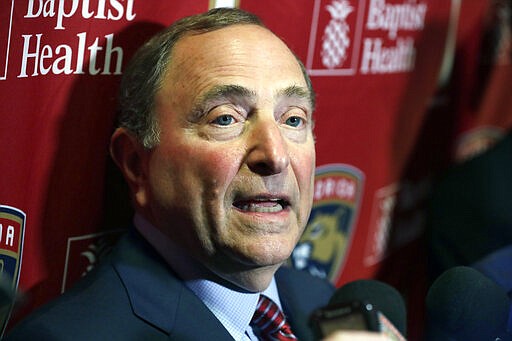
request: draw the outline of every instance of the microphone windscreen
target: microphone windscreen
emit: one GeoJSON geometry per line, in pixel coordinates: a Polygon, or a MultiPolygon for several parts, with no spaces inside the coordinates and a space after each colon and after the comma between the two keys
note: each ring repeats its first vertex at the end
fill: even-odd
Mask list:
{"type": "MultiPolygon", "coordinates": [[[[470,267],[458,266],[444,272],[432,285],[427,295],[426,302],[427,313],[429,318],[429,327],[432,331],[444,333],[446,339],[467,340],[492,340],[498,335],[505,332],[510,308],[510,301],[504,289],[499,286],[476,270],[470,267]]],[[[439,333],[435,339],[439,339],[439,333]]]]}
{"type": "Polygon", "coordinates": [[[348,283],[336,290],[329,303],[330,304],[346,303],[352,301],[366,301],[370,303],[388,319],[397,329],[402,335],[406,335],[406,309],[404,301],[401,295],[396,289],[389,285],[376,280],[358,280],[348,283]]]}

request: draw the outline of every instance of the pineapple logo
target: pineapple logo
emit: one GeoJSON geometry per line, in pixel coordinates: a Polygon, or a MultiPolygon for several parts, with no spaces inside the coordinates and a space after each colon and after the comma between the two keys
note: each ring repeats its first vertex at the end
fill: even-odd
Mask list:
{"type": "Polygon", "coordinates": [[[101,238],[95,243],[89,244],[87,250],[83,252],[79,255],[86,258],[87,264],[84,270],[81,275],[83,277],[92,270],[93,270],[99,261],[109,254],[113,247],[110,241],[105,238],[101,238]]]}
{"type": "Polygon", "coordinates": [[[333,69],[343,64],[347,55],[347,50],[351,43],[349,35],[350,31],[350,28],[346,21],[349,14],[354,11],[354,9],[348,0],[333,0],[331,4],[326,6],[326,10],[330,13],[331,19],[324,31],[322,42],[322,48],[321,52],[322,62],[325,67],[329,69],[333,69]]]}
{"type": "Polygon", "coordinates": [[[114,245],[119,238],[125,231],[124,229],[104,231],[96,233],[68,238],[65,263],[64,268],[64,274],[60,293],[64,293],[71,285],[94,269],[111,251],[114,245]]]}
{"type": "Polygon", "coordinates": [[[13,24],[14,8],[14,0],[9,1],[0,1],[0,56],[0,80],[6,80],[7,78],[8,63],[9,57],[9,52],[11,41],[12,28],[13,24]]]}

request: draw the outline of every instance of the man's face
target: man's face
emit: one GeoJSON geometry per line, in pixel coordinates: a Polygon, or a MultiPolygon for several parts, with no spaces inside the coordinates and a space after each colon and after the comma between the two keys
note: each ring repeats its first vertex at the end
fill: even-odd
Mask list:
{"type": "Polygon", "coordinates": [[[303,231],[311,209],[315,158],[310,97],[302,72],[295,58],[286,46],[268,30],[254,25],[236,25],[200,35],[187,36],[178,42],[171,56],[171,64],[163,80],[163,86],[156,95],[155,110],[161,131],[160,144],[150,151],[144,163],[149,178],[145,189],[148,203],[144,209],[149,212],[150,220],[176,242],[218,274],[224,275],[249,269],[279,266],[290,254],[303,231]]]}

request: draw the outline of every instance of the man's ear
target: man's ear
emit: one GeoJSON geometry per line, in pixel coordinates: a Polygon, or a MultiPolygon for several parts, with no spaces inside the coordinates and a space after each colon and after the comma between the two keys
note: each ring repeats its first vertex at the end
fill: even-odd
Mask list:
{"type": "Polygon", "coordinates": [[[132,197],[136,205],[142,208],[146,206],[148,197],[148,171],[147,164],[149,155],[149,151],[143,147],[139,141],[131,132],[124,128],[117,128],[111,137],[110,146],[110,153],[112,158],[123,174],[125,179],[129,185],[132,197]]]}

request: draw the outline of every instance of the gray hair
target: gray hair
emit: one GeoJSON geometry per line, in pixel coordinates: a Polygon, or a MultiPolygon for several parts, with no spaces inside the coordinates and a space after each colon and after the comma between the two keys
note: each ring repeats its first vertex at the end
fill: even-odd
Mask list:
{"type": "MultiPolygon", "coordinates": [[[[183,18],[177,21],[153,37],[137,50],[124,72],[120,87],[119,100],[118,126],[126,128],[133,133],[145,148],[150,149],[159,144],[160,128],[154,112],[154,97],[161,87],[164,76],[170,62],[171,52],[177,41],[187,35],[200,34],[217,30],[228,26],[240,24],[250,24],[265,27],[261,20],[255,15],[239,9],[229,8],[217,8],[204,13],[183,18]]],[[[310,79],[302,62],[296,57],[301,68],[312,97],[315,97],[310,79]]]]}

